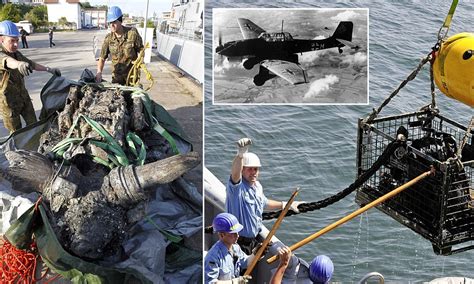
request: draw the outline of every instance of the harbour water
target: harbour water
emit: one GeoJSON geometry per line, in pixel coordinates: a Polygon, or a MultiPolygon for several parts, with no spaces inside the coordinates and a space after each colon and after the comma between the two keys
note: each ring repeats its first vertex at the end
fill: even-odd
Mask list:
{"type": "MultiPolygon", "coordinates": [[[[249,137],[253,139],[252,151],[259,155],[263,163],[260,178],[266,197],[286,201],[295,187],[302,187],[297,200],[313,201],[322,199],[343,189],[353,182],[356,176],[356,128],[358,118],[367,116],[373,108],[378,106],[418,64],[421,58],[427,55],[437,40],[437,34],[449,9],[450,1],[338,1],[330,4],[319,1],[255,1],[240,3],[236,1],[206,1],[205,59],[205,164],[223,183],[228,179],[231,163],[236,151],[235,141],[242,137],[249,137]],[[236,8],[273,7],[325,8],[342,7],[369,8],[369,83],[370,105],[363,106],[213,106],[211,101],[212,81],[212,28],[212,8],[236,8]]],[[[334,280],[346,283],[357,281],[369,271],[377,271],[383,274],[388,282],[415,283],[448,276],[474,277],[472,265],[474,250],[450,256],[438,256],[434,254],[431,243],[376,209],[372,210],[295,251],[308,262],[318,254],[325,254],[331,257],[335,266],[334,280]]],[[[358,208],[352,194],[341,201],[327,208],[309,213],[288,217],[277,232],[278,237],[289,246],[353,211],[358,208]]],[[[429,70],[427,65],[414,80],[382,111],[381,116],[411,112],[431,102],[430,92],[429,70]]],[[[437,102],[441,113],[465,125],[474,113],[473,109],[438,93],[437,102]]],[[[461,32],[473,32],[474,1],[460,1],[453,19],[449,35],[461,32]]],[[[271,226],[274,221],[265,221],[266,226],[271,226]]]]}

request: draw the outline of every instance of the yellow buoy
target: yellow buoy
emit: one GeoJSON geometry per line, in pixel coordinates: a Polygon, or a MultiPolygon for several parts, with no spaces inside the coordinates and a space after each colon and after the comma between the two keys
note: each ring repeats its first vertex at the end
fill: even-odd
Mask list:
{"type": "Polygon", "coordinates": [[[441,44],[440,49],[434,62],[433,70],[435,83],[444,94],[468,105],[474,108],[474,34],[470,33],[460,33],[449,38],[441,44]]]}

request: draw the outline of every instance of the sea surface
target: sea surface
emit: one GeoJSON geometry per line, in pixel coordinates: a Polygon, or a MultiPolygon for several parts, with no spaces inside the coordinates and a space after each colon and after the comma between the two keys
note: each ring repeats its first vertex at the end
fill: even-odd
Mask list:
{"type": "MultiPolygon", "coordinates": [[[[359,118],[367,116],[374,107],[378,107],[430,51],[437,40],[437,34],[449,9],[450,1],[332,1],[328,3],[317,1],[207,1],[205,19],[206,23],[205,145],[205,164],[223,183],[228,179],[232,160],[236,152],[235,142],[242,137],[251,137],[254,143],[251,150],[260,156],[263,166],[259,177],[267,197],[286,201],[295,187],[300,187],[302,191],[296,199],[307,201],[319,200],[342,190],[354,181],[356,176],[356,150],[357,122],[359,118]],[[369,8],[369,84],[370,104],[354,106],[249,106],[213,106],[211,101],[212,83],[212,7],[218,8],[291,7],[316,7],[369,8]]],[[[368,272],[377,271],[383,274],[389,283],[418,283],[440,277],[455,276],[474,277],[474,250],[450,256],[435,256],[430,242],[376,209],[371,210],[295,251],[308,262],[318,254],[325,254],[331,257],[335,266],[333,280],[345,283],[356,282],[368,272]]],[[[287,245],[293,244],[357,209],[353,193],[337,203],[324,209],[286,218],[276,235],[287,245]]],[[[426,66],[382,111],[380,116],[393,115],[414,111],[431,102],[429,75],[429,70],[426,66]]],[[[474,32],[474,1],[459,1],[448,35],[462,32],[474,32]]],[[[466,125],[474,113],[473,109],[443,95],[438,92],[437,101],[441,114],[466,125]]],[[[274,221],[264,221],[269,228],[274,221]]]]}

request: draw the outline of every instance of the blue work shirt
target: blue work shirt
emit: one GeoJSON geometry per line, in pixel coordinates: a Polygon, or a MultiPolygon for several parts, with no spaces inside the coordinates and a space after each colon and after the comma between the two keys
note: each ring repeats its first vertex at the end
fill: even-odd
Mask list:
{"type": "Polygon", "coordinates": [[[228,250],[224,243],[219,240],[211,248],[206,255],[204,262],[205,270],[205,283],[210,283],[214,282],[218,280],[229,280],[240,276],[240,270],[247,267],[246,261],[248,257],[241,249],[239,245],[235,244],[232,245],[232,252],[228,250]],[[235,255],[235,264],[234,261],[234,257],[235,255]]]}
{"type": "Polygon", "coordinates": [[[255,185],[251,186],[247,181],[242,178],[237,184],[234,185],[230,177],[226,189],[226,211],[234,215],[238,219],[239,223],[243,225],[243,229],[239,233],[240,236],[249,238],[253,238],[260,232],[262,225],[262,216],[264,208],[267,203],[267,199],[263,193],[263,189],[260,183],[256,181],[255,185]]]}

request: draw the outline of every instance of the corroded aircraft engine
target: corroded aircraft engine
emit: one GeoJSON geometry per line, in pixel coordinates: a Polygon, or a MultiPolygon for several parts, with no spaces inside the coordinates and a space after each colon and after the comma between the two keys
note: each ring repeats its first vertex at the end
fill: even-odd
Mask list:
{"type": "Polygon", "coordinates": [[[130,226],[143,218],[144,208],[143,204],[147,201],[147,191],[156,190],[159,185],[170,183],[200,163],[199,155],[195,152],[173,155],[166,140],[149,127],[143,116],[143,107],[138,99],[132,98],[130,92],[123,92],[117,89],[97,90],[88,87],[82,90],[78,87],[73,87],[70,91],[65,109],[61,112],[53,125],[42,137],[39,153],[21,150],[5,152],[9,164],[7,169],[2,171],[2,175],[10,180],[15,189],[24,192],[37,192],[41,193],[48,212],[49,221],[58,239],[64,248],[76,255],[88,259],[97,259],[115,254],[122,241],[127,240],[127,232],[130,226]],[[148,151],[143,165],[129,165],[110,168],[95,162],[92,157],[107,156],[105,150],[89,142],[101,139],[89,124],[77,119],[80,115],[85,115],[101,123],[120,145],[125,145],[126,132],[134,130],[143,139],[148,151]],[[50,150],[60,141],[69,135],[83,137],[83,141],[68,148],[67,154],[60,158],[51,154],[50,150]]]}

